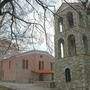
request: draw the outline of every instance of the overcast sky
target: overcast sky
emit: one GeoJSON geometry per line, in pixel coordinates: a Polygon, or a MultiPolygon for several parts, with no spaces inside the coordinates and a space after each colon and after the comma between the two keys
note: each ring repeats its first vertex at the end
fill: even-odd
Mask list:
{"type": "MultiPolygon", "coordinates": [[[[40,38],[42,42],[42,43],[34,45],[34,47],[32,44],[32,48],[30,44],[30,47],[28,44],[29,49],[28,47],[27,50],[34,49],[42,50],[50,52],[50,50],[51,50],[51,54],[55,55],[54,54],[54,25],[53,21],[54,23],[53,19],[53,15],[49,14],[52,16],[50,16],[47,14],[48,21],[52,22],[50,23],[46,22],[46,31],[48,34],[48,41],[52,49],[52,50],[50,49],[49,51],[49,48],[47,46],[45,42],[45,37],[43,33],[41,37],[40,35],[41,38],[40,38]]],[[[54,7],[51,6],[56,6],[55,7],[56,11],[61,5],[63,1],[64,0],[42,0],[44,3],[44,1],[47,2],[48,6],[49,4],[50,6],[49,8],[53,11],[54,11],[54,7]]],[[[75,2],[78,0],[66,0],[69,2],[75,2]]],[[[42,13],[43,11],[44,10],[39,8],[39,9],[42,13]]],[[[35,33],[38,37],[39,37],[39,34],[35,33]]],[[[43,21],[42,20],[42,22],[43,22],[43,21]]]]}

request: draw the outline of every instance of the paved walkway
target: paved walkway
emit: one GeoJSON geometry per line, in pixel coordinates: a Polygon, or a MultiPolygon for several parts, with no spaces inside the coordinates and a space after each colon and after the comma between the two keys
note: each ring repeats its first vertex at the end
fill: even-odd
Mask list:
{"type": "Polygon", "coordinates": [[[17,90],[54,90],[51,88],[49,88],[37,86],[34,84],[24,84],[16,83],[12,83],[0,82],[0,85],[11,88],[17,90]]]}

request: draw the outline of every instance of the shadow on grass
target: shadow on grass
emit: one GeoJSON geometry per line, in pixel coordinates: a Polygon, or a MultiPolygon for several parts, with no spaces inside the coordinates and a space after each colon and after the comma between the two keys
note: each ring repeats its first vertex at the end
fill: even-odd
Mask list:
{"type": "Polygon", "coordinates": [[[2,86],[0,86],[0,90],[14,90],[16,89],[12,89],[2,86]]]}

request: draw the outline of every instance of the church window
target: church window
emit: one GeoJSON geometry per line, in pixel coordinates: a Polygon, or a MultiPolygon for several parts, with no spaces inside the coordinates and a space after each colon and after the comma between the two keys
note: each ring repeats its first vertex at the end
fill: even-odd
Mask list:
{"type": "Polygon", "coordinates": [[[24,69],[28,69],[28,60],[24,60],[23,58],[22,63],[22,68],[24,69]]]}
{"type": "Polygon", "coordinates": [[[53,69],[53,63],[51,61],[50,65],[52,71],[53,69]]]}
{"type": "Polygon", "coordinates": [[[63,58],[64,56],[64,40],[62,39],[61,38],[58,42],[58,54],[60,58],[63,58]]]}
{"type": "Polygon", "coordinates": [[[39,70],[41,70],[41,65],[42,67],[41,62],[41,61],[39,61],[39,70]]]}
{"type": "Polygon", "coordinates": [[[22,63],[22,68],[25,69],[25,60],[23,58],[22,63]]]}
{"type": "Polygon", "coordinates": [[[83,41],[85,53],[87,53],[88,49],[88,41],[86,36],[84,34],[83,36],[83,41]]]}
{"type": "Polygon", "coordinates": [[[9,61],[9,70],[11,67],[11,61],[9,61]]]}
{"type": "Polygon", "coordinates": [[[63,18],[61,16],[59,19],[59,29],[61,33],[63,30],[63,18]]]}
{"type": "Polygon", "coordinates": [[[80,25],[83,25],[84,23],[83,16],[81,12],[79,12],[79,17],[80,25]]]}
{"type": "Polygon", "coordinates": [[[42,61],[42,70],[44,70],[44,61],[42,61]]]}
{"type": "Polygon", "coordinates": [[[26,60],[26,69],[28,69],[28,60],[26,60]]]}
{"type": "Polygon", "coordinates": [[[69,26],[69,27],[73,27],[74,25],[73,17],[73,13],[72,12],[68,12],[67,14],[67,18],[69,26]]]}
{"type": "Polygon", "coordinates": [[[39,61],[39,70],[43,70],[44,68],[44,61],[39,61]]]}
{"type": "Polygon", "coordinates": [[[68,38],[68,50],[69,56],[73,56],[76,55],[76,48],[75,39],[74,35],[70,35],[68,38]]]}
{"type": "Polygon", "coordinates": [[[69,68],[66,68],[65,71],[65,76],[66,82],[70,82],[71,80],[71,73],[69,68]]]}

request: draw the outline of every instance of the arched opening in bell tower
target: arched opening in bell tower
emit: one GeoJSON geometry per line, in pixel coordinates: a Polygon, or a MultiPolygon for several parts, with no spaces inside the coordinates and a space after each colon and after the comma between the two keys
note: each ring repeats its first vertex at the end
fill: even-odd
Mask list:
{"type": "Polygon", "coordinates": [[[86,36],[84,34],[83,36],[83,41],[85,54],[87,54],[88,50],[88,41],[86,36]]]}
{"type": "Polygon", "coordinates": [[[72,12],[68,12],[67,14],[67,18],[69,27],[73,27],[74,25],[73,17],[73,13],[72,12]]]}
{"type": "Polygon", "coordinates": [[[62,32],[63,32],[63,18],[61,16],[59,19],[59,31],[62,32]]]}
{"type": "Polygon", "coordinates": [[[59,39],[58,42],[58,56],[61,58],[65,57],[64,56],[64,40],[63,39],[59,39]]]}
{"type": "Polygon", "coordinates": [[[76,54],[76,46],[75,39],[74,35],[70,35],[68,38],[68,52],[69,56],[75,56],[76,54]]]}

